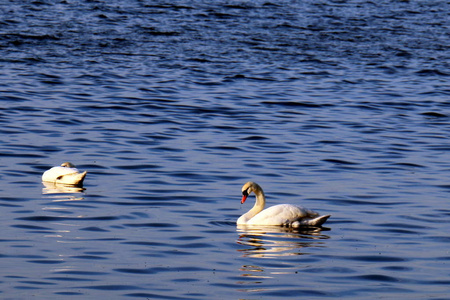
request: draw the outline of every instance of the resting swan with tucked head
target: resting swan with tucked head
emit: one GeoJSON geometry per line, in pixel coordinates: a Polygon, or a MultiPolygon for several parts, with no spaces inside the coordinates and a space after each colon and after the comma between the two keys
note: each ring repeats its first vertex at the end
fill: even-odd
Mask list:
{"type": "Polygon", "coordinates": [[[44,172],[42,176],[42,181],[46,182],[50,182],[58,184],[76,185],[81,186],[86,175],[87,171],[81,173],[73,164],[69,162],[65,162],[59,166],[54,167],[44,172]]]}
{"type": "Polygon", "coordinates": [[[302,207],[289,204],[282,204],[273,206],[263,210],[265,205],[265,196],[263,190],[257,183],[251,182],[247,182],[242,188],[242,192],[243,196],[241,202],[243,204],[250,193],[254,192],[256,196],[256,202],[252,209],[240,217],[237,221],[237,225],[269,225],[293,227],[308,226],[313,226],[320,227],[331,216],[329,215],[319,216],[318,213],[302,207]]]}

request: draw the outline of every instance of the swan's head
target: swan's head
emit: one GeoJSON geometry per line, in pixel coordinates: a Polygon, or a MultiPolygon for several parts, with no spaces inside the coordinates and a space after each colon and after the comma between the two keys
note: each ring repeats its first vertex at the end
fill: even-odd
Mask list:
{"type": "Polygon", "coordinates": [[[73,164],[69,162],[65,162],[61,164],[62,167],[75,168],[75,164],[74,166],[73,164]]]}
{"type": "Polygon", "coordinates": [[[242,196],[241,204],[243,204],[246,200],[250,193],[251,194],[253,192],[255,193],[260,192],[262,191],[261,187],[256,183],[252,182],[247,182],[242,188],[242,192],[243,198],[242,196]]]}

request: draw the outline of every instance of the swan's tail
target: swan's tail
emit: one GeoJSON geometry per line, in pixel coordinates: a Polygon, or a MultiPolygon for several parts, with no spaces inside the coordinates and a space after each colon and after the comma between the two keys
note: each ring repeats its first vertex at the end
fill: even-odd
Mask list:
{"type": "Polygon", "coordinates": [[[77,179],[77,183],[78,185],[82,185],[87,173],[87,171],[85,171],[79,175],[77,179]]]}
{"type": "Polygon", "coordinates": [[[323,225],[331,215],[323,215],[325,216],[321,216],[311,219],[304,219],[299,222],[296,222],[294,224],[292,224],[293,226],[297,225],[298,226],[314,226],[319,227],[323,225]]]}

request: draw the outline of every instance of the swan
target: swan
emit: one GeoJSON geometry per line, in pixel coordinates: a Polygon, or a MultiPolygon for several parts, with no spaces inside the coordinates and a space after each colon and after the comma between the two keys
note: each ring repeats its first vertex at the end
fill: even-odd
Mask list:
{"type": "Polygon", "coordinates": [[[60,166],[56,166],[44,172],[42,176],[42,182],[48,182],[64,184],[73,185],[78,185],[78,186],[82,185],[84,179],[87,173],[87,170],[81,173],[73,164],[69,162],[65,162],[60,166]]]}
{"type": "Polygon", "coordinates": [[[241,205],[245,202],[249,194],[254,192],[256,196],[256,202],[252,209],[238,218],[237,225],[269,225],[293,227],[308,226],[313,226],[320,227],[331,215],[324,215],[320,217],[318,213],[302,207],[289,204],[282,204],[273,206],[263,210],[265,205],[265,196],[263,190],[257,183],[251,182],[247,182],[242,188],[242,196],[241,205]]]}

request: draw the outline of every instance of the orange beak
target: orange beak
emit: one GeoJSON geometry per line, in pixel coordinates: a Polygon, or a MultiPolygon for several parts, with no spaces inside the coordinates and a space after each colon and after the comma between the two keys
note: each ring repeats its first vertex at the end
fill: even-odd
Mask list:
{"type": "Polygon", "coordinates": [[[243,195],[241,202],[242,205],[246,200],[248,196],[249,195],[243,195]]]}

